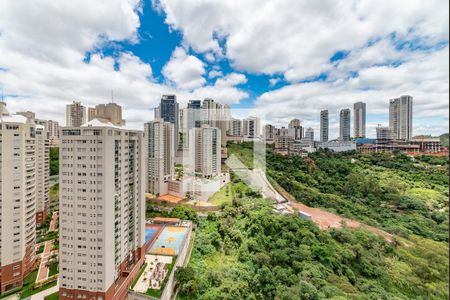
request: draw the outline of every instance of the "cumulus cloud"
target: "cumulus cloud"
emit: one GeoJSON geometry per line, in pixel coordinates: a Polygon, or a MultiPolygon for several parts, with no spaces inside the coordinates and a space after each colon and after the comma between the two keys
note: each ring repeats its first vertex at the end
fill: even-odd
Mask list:
{"type": "MultiPolygon", "coordinates": [[[[430,122],[439,123],[432,127],[434,133],[448,131],[447,123],[442,122],[448,119],[448,75],[449,3],[445,0],[422,1],[418,0],[344,1],[335,0],[315,1],[298,1],[280,0],[266,1],[250,0],[246,1],[232,0],[228,1],[210,0],[187,1],[179,0],[154,0],[154,4],[166,15],[166,23],[183,34],[184,44],[202,53],[222,53],[236,70],[251,73],[283,76],[290,84],[263,94],[256,99],[255,110],[268,115],[268,120],[274,123],[286,124],[291,117],[302,117],[309,126],[318,127],[318,113],[321,108],[329,108],[336,113],[341,107],[351,107],[354,101],[367,101],[369,114],[382,116],[387,114],[387,100],[408,93],[415,97],[416,133],[429,127],[423,125],[426,116],[438,117],[430,122]],[[341,57],[332,60],[336,53],[341,53],[341,57]]],[[[276,76],[269,80],[269,87],[277,84],[276,76]]]]}
{"type": "Polygon", "coordinates": [[[0,2],[0,84],[6,95],[9,112],[28,110],[36,111],[38,118],[58,120],[63,126],[65,122],[65,105],[74,100],[80,100],[87,106],[109,102],[113,90],[115,101],[124,107],[124,117],[130,127],[142,129],[144,122],[153,118],[152,108],[157,105],[162,94],[177,93],[182,103],[195,96],[201,98],[218,95],[230,103],[236,103],[248,94],[231,85],[224,86],[204,85],[204,80],[188,81],[193,64],[197,74],[202,74],[201,62],[177,49],[172,58],[186,58],[180,67],[181,75],[167,67],[168,76],[177,86],[158,83],[153,78],[152,67],[130,52],[118,51],[118,55],[114,57],[99,55],[97,50],[114,41],[137,42],[137,29],[140,25],[139,20],[141,5],[140,0],[126,0],[62,2],[58,1],[44,0],[38,4],[33,1],[18,2],[10,0],[0,2]]]}
{"type": "Polygon", "coordinates": [[[205,74],[205,66],[203,62],[196,57],[192,55],[188,55],[185,50],[181,47],[177,47],[174,51],[169,62],[164,66],[162,73],[164,74],[165,78],[174,83],[178,88],[183,89],[191,90],[200,87],[206,83],[206,79],[202,76],[205,74]]]}

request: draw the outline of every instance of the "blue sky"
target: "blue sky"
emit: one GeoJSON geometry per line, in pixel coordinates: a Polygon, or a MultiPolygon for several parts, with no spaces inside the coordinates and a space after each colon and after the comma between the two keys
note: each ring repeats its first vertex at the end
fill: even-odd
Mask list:
{"type": "Polygon", "coordinates": [[[152,110],[163,93],[176,93],[183,106],[189,99],[213,98],[236,109],[244,109],[247,114],[259,114],[263,119],[276,125],[283,125],[293,118],[300,118],[304,126],[318,129],[319,110],[329,108],[331,119],[331,137],[337,136],[338,113],[341,108],[351,108],[355,101],[367,102],[369,135],[373,135],[377,123],[387,125],[388,100],[407,93],[414,97],[414,134],[439,134],[448,131],[448,40],[448,0],[352,1],[329,0],[320,2],[279,0],[263,2],[255,0],[242,1],[196,0],[122,0],[65,2],[44,0],[38,6],[29,0],[30,9],[25,11],[15,0],[4,0],[0,4],[0,83],[7,96],[8,107],[13,111],[32,109],[42,118],[54,119],[64,123],[63,106],[76,98],[89,106],[109,101],[112,89],[116,101],[123,105],[125,118],[132,127],[140,128],[144,122],[152,118],[152,110]]]}

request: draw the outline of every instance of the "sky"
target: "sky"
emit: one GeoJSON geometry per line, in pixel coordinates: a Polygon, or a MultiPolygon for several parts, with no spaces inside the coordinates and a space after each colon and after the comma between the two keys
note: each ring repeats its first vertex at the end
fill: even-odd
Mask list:
{"type": "Polygon", "coordinates": [[[328,109],[330,113],[330,138],[337,137],[339,109],[352,107],[356,101],[367,102],[367,132],[374,137],[376,124],[388,125],[388,100],[406,94],[414,97],[413,135],[428,134],[437,135],[448,132],[449,98],[449,0],[323,0],[319,1],[299,0],[188,0],[39,0],[1,0],[0,5],[0,87],[9,112],[29,110],[36,112],[38,118],[56,120],[65,125],[65,105],[76,99],[88,106],[114,101],[123,106],[123,113],[129,127],[142,129],[144,122],[153,119],[153,108],[158,105],[162,94],[176,94],[182,107],[191,99],[212,98],[219,102],[230,104],[239,116],[244,114],[261,116],[263,120],[278,126],[285,125],[293,118],[299,118],[305,127],[313,127],[318,135],[320,110],[328,109]]]}

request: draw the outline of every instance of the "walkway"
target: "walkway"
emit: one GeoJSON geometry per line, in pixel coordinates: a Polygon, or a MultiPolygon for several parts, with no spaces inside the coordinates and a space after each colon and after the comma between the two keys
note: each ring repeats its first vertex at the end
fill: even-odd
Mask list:
{"type": "Polygon", "coordinates": [[[59,289],[59,279],[56,285],[48,289],[42,291],[24,299],[25,300],[42,300],[47,296],[52,294],[58,291],[59,289]]]}
{"type": "MultiPolygon", "coordinates": [[[[57,254],[58,250],[52,251],[53,247],[53,240],[49,240],[44,242],[44,250],[42,254],[41,255],[41,261],[39,266],[38,273],[36,279],[36,283],[42,282],[47,280],[49,276],[49,269],[47,266],[47,262],[54,252],[55,253],[57,254]]],[[[48,232],[56,231],[57,229],[58,216],[58,212],[54,211],[52,215],[52,219],[50,222],[49,228],[48,232]]]]}

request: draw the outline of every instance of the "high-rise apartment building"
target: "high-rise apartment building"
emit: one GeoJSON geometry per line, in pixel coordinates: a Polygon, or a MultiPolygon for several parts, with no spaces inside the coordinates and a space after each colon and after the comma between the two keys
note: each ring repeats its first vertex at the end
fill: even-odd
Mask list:
{"type": "Polygon", "coordinates": [[[179,143],[180,126],[179,121],[180,121],[179,110],[179,105],[177,101],[176,95],[162,95],[159,107],[155,111],[155,119],[162,119],[166,122],[170,122],[170,123],[174,124],[174,134],[175,138],[174,147],[175,151],[178,149],[179,143]]]}
{"type": "Polygon", "coordinates": [[[304,134],[304,129],[301,125],[301,121],[298,119],[292,119],[289,124],[288,127],[289,135],[292,139],[296,140],[300,140],[303,138],[304,134]]]}
{"type": "Polygon", "coordinates": [[[314,141],[314,129],[310,127],[308,128],[306,129],[308,130],[306,130],[304,139],[308,141],[314,141]]]}
{"type": "Polygon", "coordinates": [[[32,270],[35,262],[36,196],[36,179],[43,175],[38,172],[36,159],[36,127],[33,120],[21,115],[10,115],[7,110],[5,102],[0,102],[0,204],[0,293],[22,286],[23,280],[32,270]]]}
{"type": "Polygon", "coordinates": [[[341,141],[350,141],[351,137],[351,120],[350,113],[351,115],[350,109],[342,109],[340,112],[340,135],[339,137],[341,141]]]}
{"type": "Polygon", "coordinates": [[[94,107],[88,107],[87,109],[88,117],[88,121],[90,121],[94,119],[96,114],[96,108],[94,107]]]}
{"type": "Polygon", "coordinates": [[[47,123],[47,137],[49,141],[51,146],[59,146],[59,122],[51,120],[48,120],[47,123]]]}
{"type": "Polygon", "coordinates": [[[354,123],[354,137],[359,138],[365,138],[366,136],[366,103],[362,102],[356,102],[358,103],[354,103],[354,113],[353,117],[354,123]]]}
{"type": "Polygon", "coordinates": [[[328,110],[322,110],[320,113],[320,141],[323,142],[327,142],[329,139],[329,114],[328,110]]]}
{"type": "Polygon", "coordinates": [[[39,174],[36,177],[36,223],[41,224],[45,223],[49,201],[49,146],[50,148],[49,142],[46,131],[44,126],[40,125],[35,125],[35,135],[36,139],[35,146],[36,156],[35,160],[36,164],[36,174],[39,174]]]}
{"type": "Polygon", "coordinates": [[[260,137],[260,119],[256,117],[250,117],[252,116],[245,118],[243,121],[243,133],[244,137],[251,138],[255,138],[260,137]]]}
{"type": "Polygon", "coordinates": [[[406,140],[410,140],[412,137],[413,108],[413,96],[404,95],[399,98],[393,99],[390,100],[389,113],[389,126],[392,130],[392,135],[394,139],[406,140]]]}
{"type": "Polygon", "coordinates": [[[95,118],[99,119],[103,122],[109,122],[114,125],[121,126],[125,126],[125,120],[122,119],[122,107],[116,103],[112,102],[111,103],[103,104],[96,105],[93,110],[90,108],[88,109],[89,121],[95,118]]]}
{"type": "Polygon", "coordinates": [[[265,140],[268,141],[274,141],[276,134],[276,129],[273,125],[269,124],[267,124],[264,126],[264,130],[263,135],[265,140]]]}
{"type": "Polygon", "coordinates": [[[242,129],[243,124],[242,120],[236,118],[232,118],[230,122],[230,129],[228,134],[231,136],[239,137],[243,135],[243,127],[242,129]]]}
{"type": "Polygon", "coordinates": [[[144,197],[145,183],[145,151],[142,132],[118,127],[94,119],[81,127],[66,127],[61,129],[60,166],[60,200],[59,299],[126,299],[130,287],[144,261],[144,247],[145,201],[144,197]]]}
{"type": "Polygon", "coordinates": [[[67,104],[66,107],[66,126],[77,127],[79,127],[85,123],[86,123],[86,107],[81,104],[81,102],[77,101],[73,101],[73,103],[71,104],[67,104]]]}
{"type": "Polygon", "coordinates": [[[174,177],[174,166],[175,162],[174,147],[174,126],[172,123],[163,121],[162,119],[158,119],[144,124],[144,138],[147,156],[147,184],[146,191],[156,196],[168,194],[168,181],[174,177]]]}
{"type": "Polygon", "coordinates": [[[195,128],[191,129],[191,133],[189,135],[189,155],[188,172],[207,178],[215,177],[221,173],[221,133],[220,129],[205,124],[200,128],[195,128]]]}

